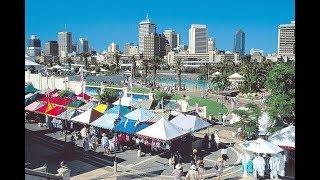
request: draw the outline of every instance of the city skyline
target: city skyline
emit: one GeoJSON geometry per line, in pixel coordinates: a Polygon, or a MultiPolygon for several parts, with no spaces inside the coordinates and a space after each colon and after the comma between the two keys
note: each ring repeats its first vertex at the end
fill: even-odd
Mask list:
{"type": "Polygon", "coordinates": [[[32,0],[26,2],[26,31],[25,38],[27,39],[33,34],[37,35],[41,40],[41,46],[44,47],[44,43],[51,40],[57,40],[58,32],[64,30],[64,24],[67,24],[67,30],[72,32],[72,39],[76,40],[82,37],[86,38],[90,43],[91,47],[100,52],[107,49],[108,45],[113,42],[119,45],[121,51],[126,43],[131,42],[138,45],[138,23],[145,18],[147,12],[150,20],[156,24],[158,33],[163,33],[164,30],[171,29],[180,34],[181,38],[181,44],[188,45],[188,30],[191,24],[205,24],[208,29],[208,37],[215,38],[217,48],[223,50],[233,50],[233,35],[238,29],[242,29],[246,35],[246,54],[252,48],[256,48],[263,49],[266,53],[277,52],[277,45],[278,25],[287,23],[294,19],[294,1],[269,1],[265,2],[247,1],[236,2],[230,1],[219,2],[203,1],[197,2],[206,5],[195,8],[190,1],[182,3],[177,2],[165,1],[149,4],[146,0],[130,1],[124,1],[118,11],[112,8],[106,8],[106,10],[102,7],[113,7],[118,3],[97,1],[93,3],[84,3],[87,1],[67,1],[63,3],[59,0],[51,2],[32,0]],[[169,11],[160,4],[166,4],[171,6],[176,7],[175,12],[169,11]],[[86,7],[89,9],[84,13],[80,15],[80,10],[86,7]],[[223,11],[216,7],[220,6],[226,6],[223,11]]]}

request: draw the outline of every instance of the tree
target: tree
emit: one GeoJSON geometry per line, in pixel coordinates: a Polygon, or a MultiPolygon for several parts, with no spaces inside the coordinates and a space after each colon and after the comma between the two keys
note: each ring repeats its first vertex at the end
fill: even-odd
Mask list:
{"type": "Polygon", "coordinates": [[[70,97],[74,95],[74,92],[70,89],[64,89],[66,90],[62,90],[58,92],[58,95],[63,98],[66,97],[70,97]]]}
{"type": "Polygon", "coordinates": [[[132,56],[131,57],[132,69],[131,73],[132,77],[136,77],[136,68],[137,70],[136,59],[134,55],[132,56]]]}
{"type": "Polygon", "coordinates": [[[116,71],[117,73],[120,69],[119,65],[120,57],[119,53],[117,52],[116,51],[113,55],[114,60],[116,65],[116,71]]]}
{"type": "Polygon", "coordinates": [[[87,58],[91,56],[91,53],[87,52],[84,52],[80,54],[84,59],[85,61],[85,69],[88,70],[89,68],[88,59],[87,58]]]}
{"type": "Polygon", "coordinates": [[[156,78],[156,74],[157,70],[158,69],[161,62],[161,59],[157,56],[153,57],[155,58],[150,59],[151,66],[153,69],[153,87],[155,87],[156,78]]]}
{"type": "Polygon", "coordinates": [[[149,63],[147,59],[143,59],[142,61],[142,65],[145,73],[143,77],[143,82],[147,83],[145,82],[147,82],[148,68],[148,63],[149,63]]]}
{"type": "Polygon", "coordinates": [[[69,69],[71,69],[71,65],[73,61],[72,61],[71,57],[68,56],[66,59],[67,64],[68,62],[69,69]]]}
{"type": "Polygon", "coordinates": [[[252,103],[248,103],[245,107],[249,108],[247,109],[249,110],[235,110],[232,112],[240,117],[240,121],[235,123],[235,127],[236,126],[241,128],[245,139],[251,139],[255,138],[258,134],[258,129],[259,131],[258,124],[258,119],[261,115],[261,110],[257,105],[252,103]]]}
{"type": "Polygon", "coordinates": [[[100,103],[106,104],[109,103],[112,103],[116,101],[118,97],[117,95],[117,91],[114,89],[105,88],[101,94],[99,94],[99,98],[98,96],[100,103]]]}
{"type": "Polygon", "coordinates": [[[175,67],[176,73],[178,77],[178,89],[180,92],[181,88],[181,81],[182,67],[182,60],[179,58],[178,58],[174,60],[175,62],[175,67]]]}
{"type": "Polygon", "coordinates": [[[276,64],[269,73],[267,77],[267,82],[266,80],[267,87],[271,94],[267,99],[266,103],[267,103],[269,115],[273,118],[282,123],[286,124],[295,123],[295,74],[294,67],[289,63],[281,62],[276,64]]]}

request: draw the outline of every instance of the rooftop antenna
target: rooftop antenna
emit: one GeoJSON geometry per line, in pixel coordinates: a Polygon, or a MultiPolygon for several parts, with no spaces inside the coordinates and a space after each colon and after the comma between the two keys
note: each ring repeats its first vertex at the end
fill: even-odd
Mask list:
{"type": "Polygon", "coordinates": [[[67,26],[66,23],[64,27],[65,31],[67,30],[67,26]]]}
{"type": "Polygon", "coordinates": [[[146,13],[146,20],[149,20],[148,13],[146,13]]]}

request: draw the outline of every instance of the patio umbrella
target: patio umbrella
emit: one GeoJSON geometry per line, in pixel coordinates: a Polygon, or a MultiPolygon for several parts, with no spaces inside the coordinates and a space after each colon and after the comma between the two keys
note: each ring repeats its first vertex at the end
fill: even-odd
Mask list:
{"type": "Polygon", "coordinates": [[[246,141],[240,144],[240,145],[244,150],[249,151],[256,153],[276,154],[284,150],[280,148],[280,147],[270,142],[264,140],[260,138],[256,139],[258,140],[246,141]]]}
{"type": "Polygon", "coordinates": [[[272,143],[284,148],[290,149],[294,149],[295,147],[295,126],[291,125],[289,126],[284,128],[276,132],[267,139],[272,143]]]}

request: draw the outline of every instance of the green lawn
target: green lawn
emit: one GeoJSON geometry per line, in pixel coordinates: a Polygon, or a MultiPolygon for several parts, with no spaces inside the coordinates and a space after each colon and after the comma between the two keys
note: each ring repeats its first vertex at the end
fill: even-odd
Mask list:
{"type": "Polygon", "coordinates": [[[131,91],[133,92],[146,94],[151,92],[151,89],[140,87],[133,87],[131,91]]]}
{"type": "Polygon", "coordinates": [[[223,105],[215,101],[209,99],[201,98],[203,97],[190,96],[188,100],[188,103],[191,105],[195,105],[197,102],[199,106],[207,106],[207,117],[211,114],[215,117],[219,117],[219,113],[227,113],[227,108],[223,105]]]}

